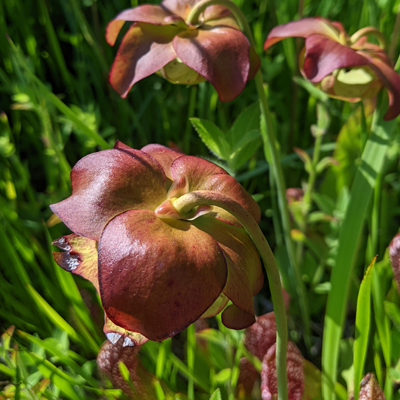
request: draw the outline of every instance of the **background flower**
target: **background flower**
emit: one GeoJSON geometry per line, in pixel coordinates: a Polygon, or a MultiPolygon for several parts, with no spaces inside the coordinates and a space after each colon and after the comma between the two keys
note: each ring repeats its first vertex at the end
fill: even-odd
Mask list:
{"type": "Polygon", "coordinates": [[[367,42],[367,36],[372,34],[382,39],[382,34],[374,28],[370,27],[361,29],[350,37],[339,22],[331,22],[322,18],[307,18],[277,26],[270,32],[264,45],[264,50],[281,40],[288,37],[305,37],[305,46],[300,54],[300,69],[302,74],[313,83],[317,83],[322,90],[332,97],[350,101],[358,101],[363,98],[374,97],[383,85],[387,88],[389,96],[389,107],[385,117],[386,121],[395,118],[400,112],[400,77],[393,69],[381,42],[380,46],[367,42]]]}
{"type": "Polygon", "coordinates": [[[195,190],[207,190],[223,193],[238,202],[258,221],[261,217],[258,205],[236,181],[220,167],[199,158],[184,155],[159,145],[148,145],[139,152],[117,141],[116,148],[88,155],[77,163],[71,173],[72,195],[62,202],[52,205],[52,209],[75,234],[58,239],[55,243],[67,253],[55,253],[55,259],[63,268],[91,280],[99,292],[107,317],[105,331],[114,343],[123,334],[127,339],[126,345],[144,342],[144,338],[128,332],[139,333],[150,340],[160,340],[173,336],[201,317],[213,316],[221,311],[231,299],[233,304],[223,313],[223,321],[228,327],[241,329],[254,323],[253,295],[262,288],[263,278],[258,253],[247,234],[234,217],[219,207],[198,208],[190,221],[181,219],[179,215],[166,213],[170,200],[195,190]]]}
{"type": "Polygon", "coordinates": [[[221,101],[231,101],[241,93],[248,79],[252,79],[259,67],[259,59],[246,37],[241,31],[235,19],[226,8],[219,6],[211,6],[207,8],[198,24],[192,26],[188,20],[191,9],[201,0],[165,0],[159,5],[143,5],[122,11],[107,27],[106,38],[109,45],[114,45],[119,32],[125,21],[134,21],[122,41],[110,73],[110,84],[124,98],[133,85],[140,80],[152,74],[157,73],[172,82],[186,85],[195,84],[207,79],[215,88],[221,101]]]}

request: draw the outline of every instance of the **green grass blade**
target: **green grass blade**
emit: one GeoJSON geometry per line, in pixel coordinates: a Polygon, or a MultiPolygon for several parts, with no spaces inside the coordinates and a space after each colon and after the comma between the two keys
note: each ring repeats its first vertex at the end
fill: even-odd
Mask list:
{"type": "Polygon", "coordinates": [[[386,105],[383,101],[380,109],[376,111],[375,119],[371,136],[367,143],[360,162],[351,191],[351,197],[339,235],[339,246],[331,278],[332,289],[329,293],[325,318],[322,355],[323,377],[323,394],[325,400],[335,400],[333,388],[336,381],[339,349],[339,342],[342,334],[351,275],[355,263],[357,246],[360,237],[368,206],[373,193],[375,182],[384,165],[385,156],[396,121],[387,122],[383,120],[383,115],[386,110],[386,105]]]}
{"type": "Polygon", "coordinates": [[[360,286],[357,302],[356,319],[356,335],[354,345],[354,400],[358,400],[360,388],[360,383],[363,375],[363,371],[367,352],[371,318],[371,289],[373,270],[377,257],[375,256],[368,267],[363,280],[360,286]]]}

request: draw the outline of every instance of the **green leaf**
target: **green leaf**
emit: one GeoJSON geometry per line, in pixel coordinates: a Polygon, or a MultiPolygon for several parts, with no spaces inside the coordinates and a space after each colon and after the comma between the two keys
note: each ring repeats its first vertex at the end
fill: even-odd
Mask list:
{"type": "Polygon", "coordinates": [[[219,388],[217,388],[213,393],[210,398],[209,400],[222,400],[221,393],[219,388]]]}
{"type": "Polygon", "coordinates": [[[377,178],[383,169],[385,157],[395,125],[394,120],[388,122],[383,120],[383,116],[386,111],[387,103],[382,101],[380,109],[376,111],[375,120],[371,135],[365,147],[355,178],[351,191],[350,200],[339,233],[339,245],[331,278],[332,288],[329,292],[325,320],[322,357],[323,375],[323,392],[325,400],[334,400],[334,395],[332,384],[336,382],[339,342],[342,335],[351,276],[357,255],[357,246],[377,178]]]}
{"type": "Polygon", "coordinates": [[[225,135],[213,122],[198,118],[190,118],[190,121],[204,143],[210,150],[213,153],[218,157],[226,161],[228,160],[230,152],[230,146],[226,139],[225,140],[225,135]]]}
{"type": "Polygon", "coordinates": [[[373,273],[373,269],[377,257],[375,256],[368,267],[362,282],[361,283],[357,301],[356,318],[356,330],[354,346],[354,399],[357,400],[359,395],[360,387],[360,383],[363,376],[364,365],[367,353],[369,333],[370,332],[371,312],[371,286],[373,273]]]}
{"type": "Polygon", "coordinates": [[[238,144],[249,131],[260,130],[260,117],[261,113],[258,101],[242,111],[236,119],[228,133],[228,139],[233,149],[238,144]]]}
{"type": "Polygon", "coordinates": [[[238,169],[250,159],[261,144],[262,142],[259,130],[251,130],[246,132],[238,142],[233,149],[228,161],[230,168],[234,170],[238,169]]]}

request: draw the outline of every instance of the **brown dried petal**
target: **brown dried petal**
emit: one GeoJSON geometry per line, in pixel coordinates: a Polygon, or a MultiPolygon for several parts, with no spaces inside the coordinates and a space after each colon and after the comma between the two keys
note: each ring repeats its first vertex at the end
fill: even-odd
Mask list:
{"type": "Polygon", "coordinates": [[[359,395],[359,400],[386,400],[386,399],[383,392],[373,374],[369,373],[363,378],[363,379],[361,383],[361,387],[359,395]]]}
{"type": "MultiPolygon", "coordinates": [[[[304,389],[304,381],[303,358],[299,350],[294,343],[288,341],[287,354],[287,367],[288,389],[288,400],[301,400],[304,389]]],[[[274,399],[277,394],[276,354],[276,344],[274,344],[268,351],[263,360],[261,376],[261,388],[262,400],[269,400],[274,399]]]]}

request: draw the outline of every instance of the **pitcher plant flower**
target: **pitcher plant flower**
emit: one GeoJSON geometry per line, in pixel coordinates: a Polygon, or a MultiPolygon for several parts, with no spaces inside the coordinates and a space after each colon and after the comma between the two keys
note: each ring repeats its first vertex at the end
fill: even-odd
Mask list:
{"type": "Polygon", "coordinates": [[[264,45],[264,50],[285,38],[292,37],[300,37],[305,38],[305,46],[300,53],[300,70],[303,76],[331,97],[352,102],[357,102],[365,98],[370,98],[376,95],[382,87],[387,87],[389,98],[389,106],[384,118],[386,120],[390,120],[398,116],[400,112],[400,77],[394,70],[391,62],[385,51],[385,40],[381,32],[372,27],[366,27],[349,36],[340,22],[332,22],[323,18],[318,17],[304,19],[277,26],[270,32],[264,45]],[[379,45],[368,42],[368,36],[374,36],[378,39],[379,45]]]}
{"type": "Polygon", "coordinates": [[[188,156],[160,145],[153,144],[136,151],[118,141],[114,148],[87,155],[74,166],[71,173],[72,195],[59,203],[51,205],[51,209],[74,233],[56,240],[54,244],[66,251],[54,254],[56,262],[65,269],[92,281],[99,293],[106,316],[105,333],[114,344],[123,336],[125,345],[141,344],[146,340],[162,340],[173,336],[200,318],[214,316],[225,308],[229,300],[233,303],[223,311],[222,320],[227,327],[239,329],[249,326],[255,321],[253,297],[263,286],[263,277],[259,255],[251,239],[235,217],[220,207],[210,206],[197,206],[184,216],[174,209],[173,202],[198,191],[203,193],[220,194],[252,216],[255,221],[260,221],[260,210],[257,204],[236,180],[221,168],[210,162],[197,157],[188,156]]]}
{"type": "Polygon", "coordinates": [[[113,46],[125,21],[133,22],[122,40],[109,76],[111,85],[122,97],[126,97],[128,92],[135,83],[148,76],[155,73],[176,84],[192,85],[207,80],[215,87],[222,102],[231,101],[241,93],[247,81],[253,78],[259,67],[260,61],[245,35],[241,31],[237,22],[228,9],[220,5],[214,5],[207,8],[196,21],[192,21],[191,14],[200,0],[163,0],[160,5],[146,4],[124,10],[109,23],[106,32],[106,41],[113,46]]]}

